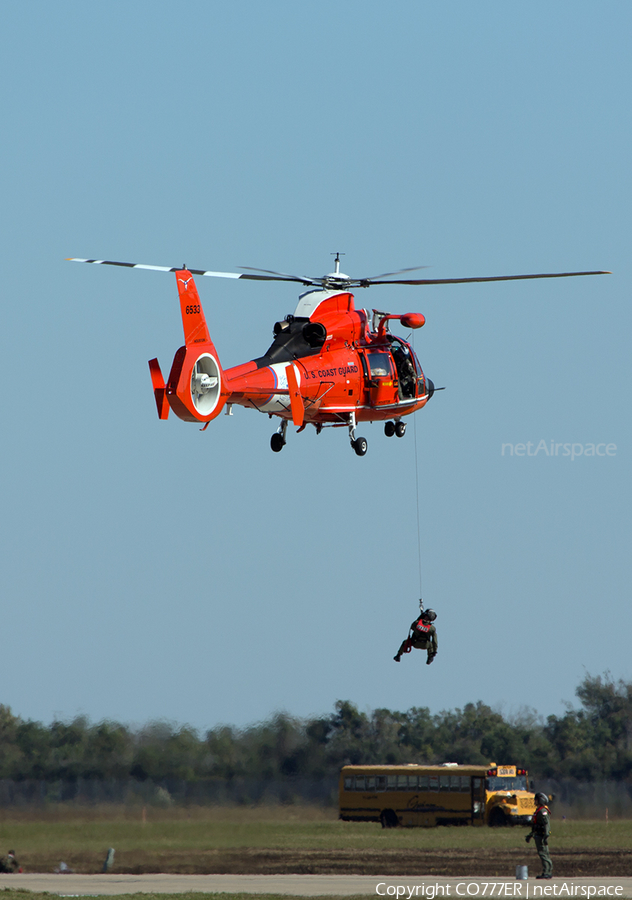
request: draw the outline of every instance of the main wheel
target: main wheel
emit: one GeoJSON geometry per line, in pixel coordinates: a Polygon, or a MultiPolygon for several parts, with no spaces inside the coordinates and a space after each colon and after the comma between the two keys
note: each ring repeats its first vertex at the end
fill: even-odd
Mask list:
{"type": "Polygon", "coordinates": [[[397,827],[398,823],[398,819],[396,813],[391,809],[385,809],[380,814],[380,821],[383,828],[392,828],[397,827]]]}
{"type": "Polygon", "coordinates": [[[396,430],[395,423],[391,421],[387,421],[384,426],[384,432],[387,437],[390,437],[394,435],[396,430]]]}
{"type": "Polygon", "coordinates": [[[281,434],[276,431],[271,437],[270,443],[272,451],[276,452],[280,452],[285,444],[285,440],[281,434]]]}
{"type": "Polygon", "coordinates": [[[489,827],[503,827],[507,825],[507,818],[503,811],[497,807],[491,811],[489,818],[489,827]]]}
{"type": "Polygon", "coordinates": [[[354,441],[352,442],[352,446],[355,452],[358,456],[364,456],[366,453],[368,448],[368,444],[367,440],[363,437],[359,437],[354,441]]]}
{"type": "Polygon", "coordinates": [[[406,431],[406,423],[402,422],[403,421],[398,421],[395,425],[395,433],[398,438],[403,437],[406,431]]]}

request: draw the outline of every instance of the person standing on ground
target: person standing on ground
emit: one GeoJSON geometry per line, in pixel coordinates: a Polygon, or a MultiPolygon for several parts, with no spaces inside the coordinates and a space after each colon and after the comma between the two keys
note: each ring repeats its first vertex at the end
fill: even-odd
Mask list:
{"type": "Polygon", "coordinates": [[[547,805],[549,801],[548,796],[541,792],[537,792],[535,796],[536,810],[532,819],[532,829],[531,833],[527,835],[525,839],[528,844],[532,838],[534,838],[538,854],[542,863],[542,873],[535,878],[539,879],[550,879],[552,876],[552,862],[549,851],[548,844],[548,839],[550,835],[550,811],[547,805]]]}

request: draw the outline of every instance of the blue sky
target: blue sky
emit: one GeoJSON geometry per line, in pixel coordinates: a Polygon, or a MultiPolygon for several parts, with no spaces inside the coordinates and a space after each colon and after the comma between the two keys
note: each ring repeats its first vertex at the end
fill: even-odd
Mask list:
{"type": "MultiPolygon", "coordinates": [[[[2,91],[2,265],[4,293],[0,347],[4,396],[0,553],[5,635],[0,700],[25,718],[88,716],[137,723],[163,718],[200,727],[257,722],[279,709],[301,716],[329,712],[338,698],[363,707],[450,709],[480,699],[511,714],[528,705],[543,715],[561,712],[586,672],[630,679],[630,208],[630,4],[623,2],[310,2],[33,2],[0,7],[2,91]],[[202,435],[194,425],[157,419],[146,362],[156,354],[166,370],[182,336],[173,275],[72,265],[64,257],[102,258],[233,271],[241,265],[320,275],[331,269],[333,251],[344,251],[343,270],[356,277],[421,264],[435,278],[610,268],[610,277],[358,291],[357,304],[427,316],[414,342],[427,375],[448,389],[435,396],[403,440],[387,439],[378,424],[363,428],[370,452],[357,459],[342,428],[293,435],[280,455],[268,448],[275,424],[252,410],[218,418],[202,435]],[[419,654],[391,661],[418,606],[416,463],[419,468],[423,595],[438,614],[439,656],[430,668],[419,654]],[[502,443],[616,444],[608,457],[501,456],[502,443]]],[[[297,305],[294,286],[200,279],[198,285],[213,338],[226,368],[262,354],[270,343],[272,325],[297,305]]]]}

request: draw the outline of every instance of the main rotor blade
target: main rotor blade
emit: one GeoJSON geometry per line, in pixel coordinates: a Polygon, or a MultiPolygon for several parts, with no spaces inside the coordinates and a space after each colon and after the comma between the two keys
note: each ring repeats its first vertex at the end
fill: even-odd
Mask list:
{"type": "MultiPolygon", "coordinates": [[[[296,276],[278,272],[271,270],[266,270],[257,268],[240,266],[239,268],[252,272],[256,272],[265,273],[270,276],[275,276],[275,278],[265,280],[273,280],[296,281],[305,284],[319,283],[322,279],[317,279],[306,276],[296,276]]],[[[259,278],[262,276],[245,276],[243,277],[259,278]]]]}
{"type": "MultiPolygon", "coordinates": [[[[389,276],[409,271],[414,271],[425,267],[413,267],[364,279],[340,279],[347,286],[368,287],[372,285],[392,284],[417,285],[452,284],[536,279],[611,274],[609,271],[592,271],[480,277],[437,279],[400,279],[382,280],[389,276]]],[[[327,276],[320,278],[288,275],[267,270],[246,268],[249,273],[234,273],[195,269],[187,269],[193,275],[247,280],[296,282],[305,285],[322,285],[330,281],[327,276]],[[248,274],[252,271],[267,274],[248,274]]],[[[168,272],[181,271],[183,267],[169,267],[105,260],[73,258],[68,258],[68,261],[168,272]]]]}
{"type": "Polygon", "coordinates": [[[591,275],[612,274],[610,271],[587,271],[585,272],[573,272],[519,275],[503,276],[477,277],[438,279],[399,280],[383,281],[370,281],[366,286],[374,284],[396,284],[419,285],[448,284],[518,280],[581,276],[591,275]]]}
{"type": "MultiPolygon", "coordinates": [[[[185,267],[174,267],[156,266],[115,261],[90,259],[71,258],[67,258],[67,261],[73,261],[87,263],[117,266],[123,267],[166,272],[175,272],[180,271],[185,267]]],[[[188,269],[191,274],[203,276],[220,277],[237,279],[249,277],[238,273],[219,272],[194,269],[188,269]]]]}
{"type": "Polygon", "coordinates": [[[394,272],[384,273],[374,276],[367,278],[356,279],[352,279],[353,281],[364,282],[371,282],[375,283],[375,280],[389,277],[411,271],[416,271],[422,269],[427,268],[427,266],[418,266],[414,267],[410,267],[395,271],[394,272]]]}
{"type": "MultiPolygon", "coordinates": [[[[270,275],[260,275],[243,273],[236,276],[238,278],[249,280],[270,281],[299,283],[303,285],[310,285],[318,283],[311,279],[294,276],[289,276],[285,277],[270,275]]],[[[205,274],[215,274],[213,273],[202,273],[205,274]]]]}
{"type": "MultiPolygon", "coordinates": [[[[221,272],[188,268],[192,275],[236,279],[266,281],[287,281],[296,282],[306,285],[317,283],[314,279],[292,276],[287,276],[274,273],[266,275],[221,272]]],[[[170,272],[181,271],[183,267],[167,267],[106,260],[67,258],[67,261],[72,261],[95,264],[108,265],[157,271],[170,272]]]]}

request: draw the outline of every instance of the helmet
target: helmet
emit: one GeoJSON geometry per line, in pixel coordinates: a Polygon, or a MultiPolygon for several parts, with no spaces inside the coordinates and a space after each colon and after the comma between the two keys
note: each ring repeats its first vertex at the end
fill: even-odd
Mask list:
{"type": "Polygon", "coordinates": [[[437,616],[436,612],[431,609],[427,609],[429,610],[424,611],[422,615],[425,620],[431,622],[435,620],[437,616]]]}
{"type": "Polygon", "coordinates": [[[549,797],[542,792],[536,793],[534,798],[537,805],[542,805],[546,806],[549,802],[549,797]]]}

